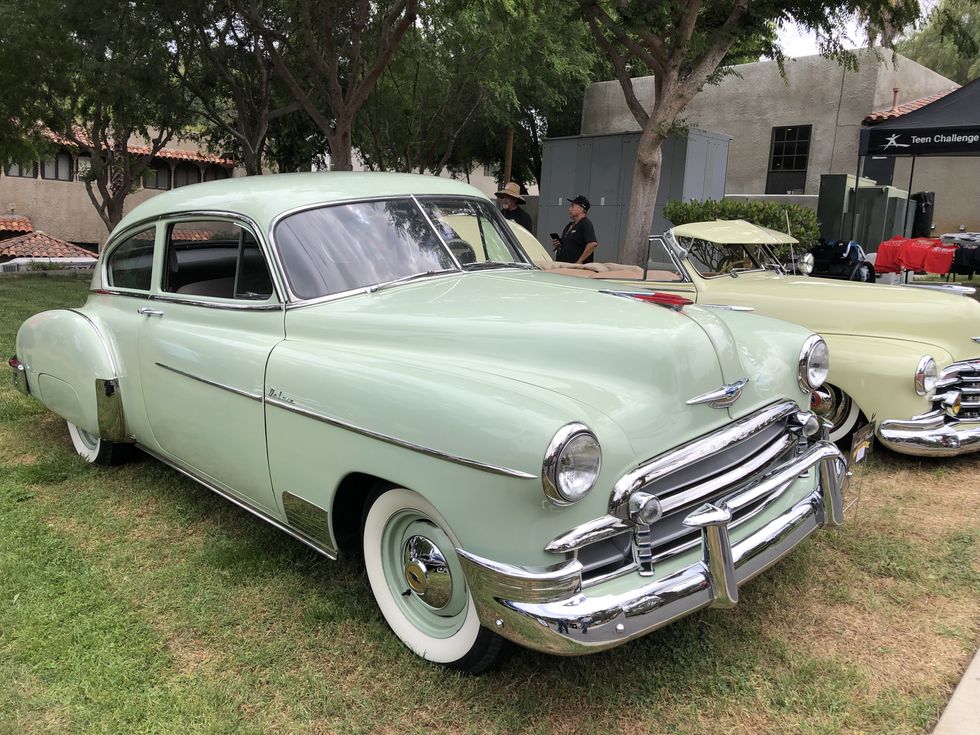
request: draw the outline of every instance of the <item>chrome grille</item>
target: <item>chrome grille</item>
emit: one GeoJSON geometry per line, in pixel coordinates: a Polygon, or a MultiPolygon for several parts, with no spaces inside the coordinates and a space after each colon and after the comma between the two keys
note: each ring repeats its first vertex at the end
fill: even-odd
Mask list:
{"type": "MultiPolygon", "coordinates": [[[[672,453],[689,459],[667,473],[659,473],[655,479],[634,489],[655,495],[661,502],[663,517],[650,527],[629,524],[629,530],[581,547],[576,556],[583,566],[583,584],[591,584],[635,568],[650,569],[663,560],[701,544],[701,531],[683,525],[682,521],[690,512],[707,502],[718,503],[758,482],[779,466],[796,456],[806,445],[798,431],[790,431],[790,410],[775,414],[776,419],[713,452],[691,459],[684,446],[672,453]]],[[[783,488],[779,488],[733,510],[729,527],[734,528],[758,514],[783,488]]],[[[697,441],[711,440],[714,434],[697,441]]],[[[731,429],[727,426],[718,436],[731,429]]]]}
{"type": "Polygon", "coordinates": [[[934,409],[944,410],[943,402],[949,393],[959,392],[961,396],[961,407],[957,418],[947,417],[949,421],[969,419],[980,420],[980,359],[976,359],[952,364],[941,372],[933,401],[934,409]]]}

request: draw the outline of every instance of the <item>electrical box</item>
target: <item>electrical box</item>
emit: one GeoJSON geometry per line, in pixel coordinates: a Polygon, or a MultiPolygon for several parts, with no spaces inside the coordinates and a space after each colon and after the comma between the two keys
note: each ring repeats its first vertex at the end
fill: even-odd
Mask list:
{"type": "MultiPolygon", "coordinates": [[[[605,135],[587,135],[548,139],[543,142],[543,159],[536,236],[551,252],[549,232],[560,232],[568,222],[568,199],[582,193],[590,200],[589,218],[594,224],[599,245],[594,257],[597,262],[620,262],[628,215],[630,195],[640,132],[605,135]]],[[[685,134],[671,136],[663,144],[660,182],[650,232],[658,235],[670,226],[663,216],[663,207],[668,200],[691,200],[720,199],[724,198],[730,136],[690,128],[685,134]]]]}

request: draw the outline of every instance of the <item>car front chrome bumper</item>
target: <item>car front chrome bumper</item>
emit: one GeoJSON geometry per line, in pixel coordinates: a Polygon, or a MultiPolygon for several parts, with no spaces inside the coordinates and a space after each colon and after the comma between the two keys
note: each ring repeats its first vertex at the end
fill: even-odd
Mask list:
{"type": "Polygon", "coordinates": [[[641,636],[706,606],[729,607],[738,601],[738,586],[784,557],[819,526],[843,524],[843,496],[848,477],[846,460],[835,446],[822,441],[780,470],[793,472],[797,478],[818,466],[816,488],[734,544],[730,539],[728,525],[731,515],[727,502],[736,502],[741,495],[754,492],[751,486],[725,502],[701,506],[686,517],[685,524],[702,529],[701,559],[683,569],[659,576],[628,575],[634,585],[623,591],[622,577],[615,584],[603,583],[582,589],[581,563],[574,559],[547,569],[533,569],[498,563],[458,549],[482,624],[529,648],[559,655],[578,655],[607,649],[641,636]]]}
{"type": "Polygon", "coordinates": [[[980,421],[974,420],[950,421],[945,412],[937,410],[906,420],[887,420],[880,423],[879,438],[882,444],[895,451],[910,455],[943,457],[964,454],[980,450],[980,421]]]}

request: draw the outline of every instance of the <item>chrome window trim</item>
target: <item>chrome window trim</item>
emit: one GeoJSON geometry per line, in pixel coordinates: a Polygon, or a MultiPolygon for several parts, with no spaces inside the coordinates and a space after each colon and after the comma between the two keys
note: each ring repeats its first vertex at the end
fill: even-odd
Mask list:
{"type": "MultiPolygon", "coordinates": [[[[185,210],[158,214],[136,221],[118,233],[113,233],[107,241],[100,254],[100,261],[104,262],[104,258],[121,238],[125,238],[131,232],[151,224],[155,226],[161,222],[168,222],[187,221],[203,218],[221,218],[240,221],[246,223],[250,228],[264,254],[270,262],[279,266],[271,241],[267,241],[263,232],[256,221],[246,214],[224,210],[185,210]]],[[[270,272],[277,298],[282,302],[288,301],[282,294],[288,293],[283,286],[281,273],[277,267],[271,267],[270,272]]]]}
{"type": "Polygon", "coordinates": [[[672,237],[668,231],[662,235],[652,235],[648,237],[647,248],[643,280],[644,282],[673,284],[680,283],[693,283],[693,280],[687,272],[682,263],[682,259],[678,256],[667,237],[672,237]],[[655,240],[659,240],[664,244],[664,248],[682,277],[681,281],[646,281],[646,275],[649,268],[650,253],[651,243],[655,240]]]}
{"type": "Polygon", "coordinates": [[[258,303],[244,303],[240,300],[216,301],[206,301],[191,297],[182,297],[167,291],[166,294],[150,294],[149,299],[157,302],[187,305],[221,310],[244,311],[281,311],[285,308],[283,302],[269,303],[264,302],[258,303]]]}
{"type": "Polygon", "coordinates": [[[161,368],[182,376],[229,392],[255,401],[263,402],[263,395],[256,394],[192,374],[156,361],[154,364],[161,368]]]}
{"type": "MultiPolygon", "coordinates": [[[[285,307],[287,311],[314,306],[363,294],[370,294],[393,281],[346,291],[317,298],[290,302],[285,307]]],[[[428,282],[449,277],[459,277],[468,274],[464,271],[451,270],[444,272],[436,273],[426,278],[405,283],[428,282]]]]}
{"type": "Polygon", "coordinates": [[[153,291],[153,263],[155,259],[156,247],[156,222],[151,224],[140,222],[128,227],[117,235],[108,239],[99,252],[95,268],[98,274],[100,286],[102,291],[116,295],[125,295],[146,297],[153,291]],[[151,256],[151,279],[150,288],[145,290],[137,289],[128,289],[117,287],[106,288],[108,281],[106,272],[108,261],[116,248],[120,246],[134,235],[152,228],[154,232],[153,245],[153,256],[151,256]]]}
{"type": "MultiPolygon", "coordinates": [[[[173,226],[182,222],[191,222],[203,219],[210,219],[229,220],[234,224],[247,228],[254,237],[265,260],[275,293],[261,305],[268,305],[268,301],[274,297],[280,304],[286,300],[283,296],[283,292],[271,252],[271,246],[264,242],[261,230],[256,222],[247,216],[229,212],[176,212],[159,218],[167,223],[164,246],[165,251],[168,246],[173,226]]],[[[154,296],[159,294],[178,295],[174,292],[162,291],[162,281],[160,291],[154,291],[154,296]]]]}
{"type": "Polygon", "coordinates": [[[139,298],[141,299],[148,300],[151,296],[150,292],[136,291],[128,291],[111,288],[92,288],[88,290],[90,294],[119,296],[139,298]]]}
{"type": "Polygon", "coordinates": [[[293,537],[331,560],[337,560],[338,550],[325,546],[316,540],[307,536],[297,529],[293,528],[271,515],[260,509],[231,491],[222,488],[211,482],[189,469],[141,444],[136,443],[140,449],[155,459],[172,468],[181,474],[208,489],[246,511],[267,522],[274,527],[293,537]]]}
{"type": "Polygon", "coordinates": [[[693,440],[660,456],[651,459],[629,472],[616,482],[610,497],[609,510],[610,515],[622,515],[628,497],[636,490],[694,461],[716,454],[732,444],[754,434],[764,428],[799,410],[798,404],[792,401],[780,401],[734,422],[720,430],[693,440]]]}
{"type": "Polygon", "coordinates": [[[267,394],[264,398],[266,404],[309,418],[371,438],[442,460],[496,474],[523,479],[536,479],[535,475],[462,457],[377,432],[321,413],[312,409],[282,400],[267,394]]]}

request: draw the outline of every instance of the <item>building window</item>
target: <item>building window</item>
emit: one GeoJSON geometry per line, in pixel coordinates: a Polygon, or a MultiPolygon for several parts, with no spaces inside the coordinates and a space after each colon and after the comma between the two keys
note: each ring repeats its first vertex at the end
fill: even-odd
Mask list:
{"type": "Polygon", "coordinates": [[[73,171],[72,160],[70,154],[66,152],[59,152],[54,158],[43,161],[41,168],[41,174],[42,178],[51,180],[70,181],[73,179],[73,171]]]}
{"type": "Polygon", "coordinates": [[[188,185],[198,183],[202,180],[200,170],[196,165],[185,163],[179,163],[174,170],[174,175],[173,188],[177,188],[188,185]]]}
{"type": "Polygon", "coordinates": [[[808,158],[812,125],[799,125],[784,127],[773,127],[772,132],[766,190],[766,194],[801,194],[805,192],[808,158]]]}
{"type": "Polygon", "coordinates": [[[36,178],[37,174],[37,163],[24,164],[14,163],[8,166],[5,172],[7,176],[29,178],[36,178]]]}
{"type": "Polygon", "coordinates": [[[204,175],[204,181],[209,181],[220,180],[229,178],[229,170],[223,167],[215,165],[211,165],[206,168],[204,175]]]}
{"type": "Polygon", "coordinates": [[[88,178],[91,167],[91,157],[87,154],[79,155],[76,160],[76,173],[75,177],[77,181],[84,181],[88,178]]]}
{"type": "Polygon", "coordinates": [[[151,163],[144,172],[143,177],[143,186],[147,189],[151,189],[166,190],[170,188],[170,169],[168,164],[164,163],[151,163]]]}

